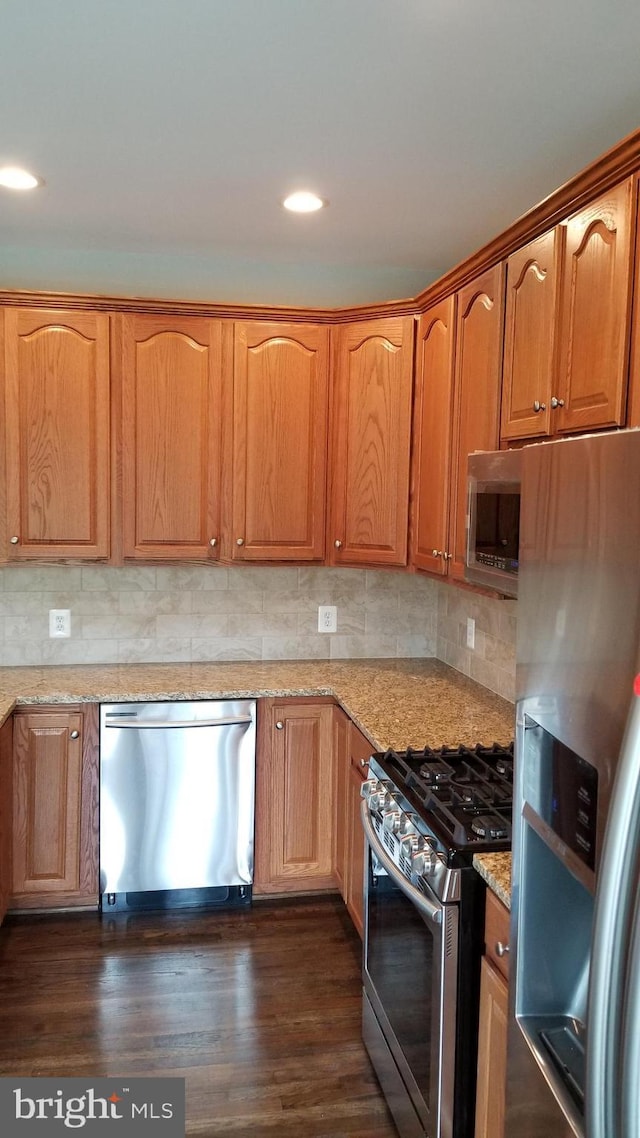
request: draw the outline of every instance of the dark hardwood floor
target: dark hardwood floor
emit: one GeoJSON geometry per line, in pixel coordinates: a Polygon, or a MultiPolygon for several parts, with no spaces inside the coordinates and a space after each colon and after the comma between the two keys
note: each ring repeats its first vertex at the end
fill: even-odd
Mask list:
{"type": "Polygon", "coordinates": [[[0,930],[0,1075],[168,1075],[186,1077],[187,1134],[243,1138],[398,1138],[360,1040],[360,942],[339,899],[327,898],[255,903],[251,910],[222,913],[171,913],[102,919],[93,914],[9,917],[0,930]]]}

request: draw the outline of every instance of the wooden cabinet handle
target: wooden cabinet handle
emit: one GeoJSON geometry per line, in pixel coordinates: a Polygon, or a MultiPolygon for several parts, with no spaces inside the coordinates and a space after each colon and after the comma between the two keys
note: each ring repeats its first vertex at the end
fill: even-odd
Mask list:
{"type": "MultiPolygon", "coordinates": [[[[538,413],[538,412],[546,410],[546,404],[537,400],[535,400],[533,404],[533,409],[534,413],[538,413]]],[[[553,401],[552,404],[553,406],[553,401]]]]}
{"type": "Polygon", "coordinates": [[[551,405],[552,409],[562,408],[565,404],[563,399],[559,399],[555,397],[551,397],[551,405]]]}
{"type": "Polygon", "coordinates": [[[15,535],[10,538],[10,543],[16,546],[19,542],[19,537],[15,535]]]}
{"type": "Polygon", "coordinates": [[[275,725],[277,730],[282,730],[284,726],[284,725],[283,721],[277,721],[275,725]]]}
{"type": "Polygon", "coordinates": [[[437,549],[433,549],[431,554],[435,557],[442,557],[443,555],[442,551],[438,551],[437,549]]]}
{"type": "Polygon", "coordinates": [[[212,537],[209,542],[210,547],[215,547],[217,544],[217,538],[213,537],[212,537]]]}
{"type": "Polygon", "coordinates": [[[342,541],[338,539],[336,539],[334,543],[334,548],[338,549],[342,548],[342,541]]]}
{"type": "Polygon", "coordinates": [[[244,539],[240,537],[241,538],[236,539],[236,544],[239,546],[243,546],[244,542],[244,539]]]}
{"type": "Polygon", "coordinates": [[[504,943],[498,940],[495,945],[495,950],[496,954],[499,958],[503,958],[505,956],[509,953],[509,945],[504,943]]]}
{"type": "Polygon", "coordinates": [[[72,730],[70,733],[70,739],[75,740],[79,738],[79,731],[77,730],[72,730]]]}

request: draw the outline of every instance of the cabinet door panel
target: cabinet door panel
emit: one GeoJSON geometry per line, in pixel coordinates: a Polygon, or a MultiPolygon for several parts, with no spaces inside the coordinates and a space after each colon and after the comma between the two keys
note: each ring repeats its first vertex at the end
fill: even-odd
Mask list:
{"type": "Polygon", "coordinates": [[[635,187],[633,178],[629,178],[567,221],[558,383],[558,392],[552,393],[565,404],[556,410],[557,421],[552,420],[553,430],[560,432],[572,432],[589,428],[622,425],[625,416],[633,252],[632,230],[635,213],[635,187]]]}
{"type": "Polygon", "coordinates": [[[265,700],[260,712],[259,745],[257,762],[256,803],[256,865],[254,889],[256,893],[286,892],[335,887],[334,864],[334,803],[333,708],[330,703],[316,704],[274,703],[265,700]]]}
{"type": "Polygon", "coordinates": [[[414,566],[443,575],[447,572],[445,556],[448,532],[449,488],[455,325],[455,297],[451,296],[423,315],[418,326],[417,380],[416,387],[413,447],[414,452],[411,562],[414,566]]]}
{"type": "Polygon", "coordinates": [[[484,958],[481,962],[481,974],[478,1072],[475,1129],[475,1138],[504,1138],[506,1077],[508,1001],[508,986],[484,958]]]}
{"type": "Polygon", "coordinates": [[[559,227],[530,243],[509,258],[507,264],[505,330],[503,372],[501,439],[520,439],[548,434],[550,427],[558,291],[559,249],[565,231],[559,227]]]}
{"type": "Polygon", "coordinates": [[[72,892],[80,890],[79,852],[81,817],[82,750],[82,718],[79,714],[16,714],[14,721],[14,793],[13,894],[72,892]],[[75,730],[77,738],[70,738],[75,730]]]}
{"type": "Polygon", "coordinates": [[[332,510],[329,538],[333,563],[405,565],[407,558],[407,536],[412,378],[413,318],[407,317],[365,322],[338,328],[336,338],[334,407],[333,411],[332,510]]]}
{"type": "Polygon", "coordinates": [[[302,325],[236,324],[234,359],[234,419],[233,556],[240,559],[283,560],[320,560],[324,556],[326,459],[328,399],[329,332],[326,328],[302,325]]]}
{"type": "Polygon", "coordinates": [[[8,546],[8,557],[15,560],[52,557],[105,558],[109,551],[109,316],[100,314],[8,308],[4,314],[5,395],[7,476],[6,501],[8,538],[19,538],[8,546]]]}
{"type": "Polygon", "coordinates": [[[503,320],[503,266],[499,265],[483,274],[459,293],[456,353],[452,450],[452,486],[449,549],[453,559],[449,561],[450,574],[463,580],[466,548],[467,474],[468,455],[476,450],[496,450],[498,445],[498,436],[503,320]]]}
{"type": "Polygon", "coordinates": [[[222,363],[222,332],[220,320],[134,316],[122,319],[123,460],[122,464],[124,551],[125,558],[203,559],[216,558],[219,546],[220,510],[222,363]]]}
{"type": "Polygon", "coordinates": [[[0,924],[6,914],[12,889],[12,807],[13,785],[13,722],[10,717],[0,728],[0,924]]]}

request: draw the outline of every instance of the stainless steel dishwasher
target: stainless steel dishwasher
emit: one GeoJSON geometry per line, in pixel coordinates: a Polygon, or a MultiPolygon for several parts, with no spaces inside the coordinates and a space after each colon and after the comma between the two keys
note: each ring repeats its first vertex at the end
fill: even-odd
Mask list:
{"type": "Polygon", "coordinates": [[[255,770],[256,703],[250,700],[217,701],[136,702],[102,705],[100,721],[100,906],[102,912],[250,903],[252,894],[255,770]]]}

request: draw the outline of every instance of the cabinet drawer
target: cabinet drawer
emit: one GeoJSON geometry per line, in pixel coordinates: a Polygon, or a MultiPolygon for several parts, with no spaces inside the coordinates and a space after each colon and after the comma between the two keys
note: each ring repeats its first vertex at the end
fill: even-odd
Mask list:
{"type": "Polygon", "coordinates": [[[487,890],[486,899],[485,932],[486,956],[502,976],[508,981],[509,975],[509,951],[508,953],[510,913],[507,909],[491,891],[487,890]],[[508,950],[500,954],[501,947],[508,950]]]}

